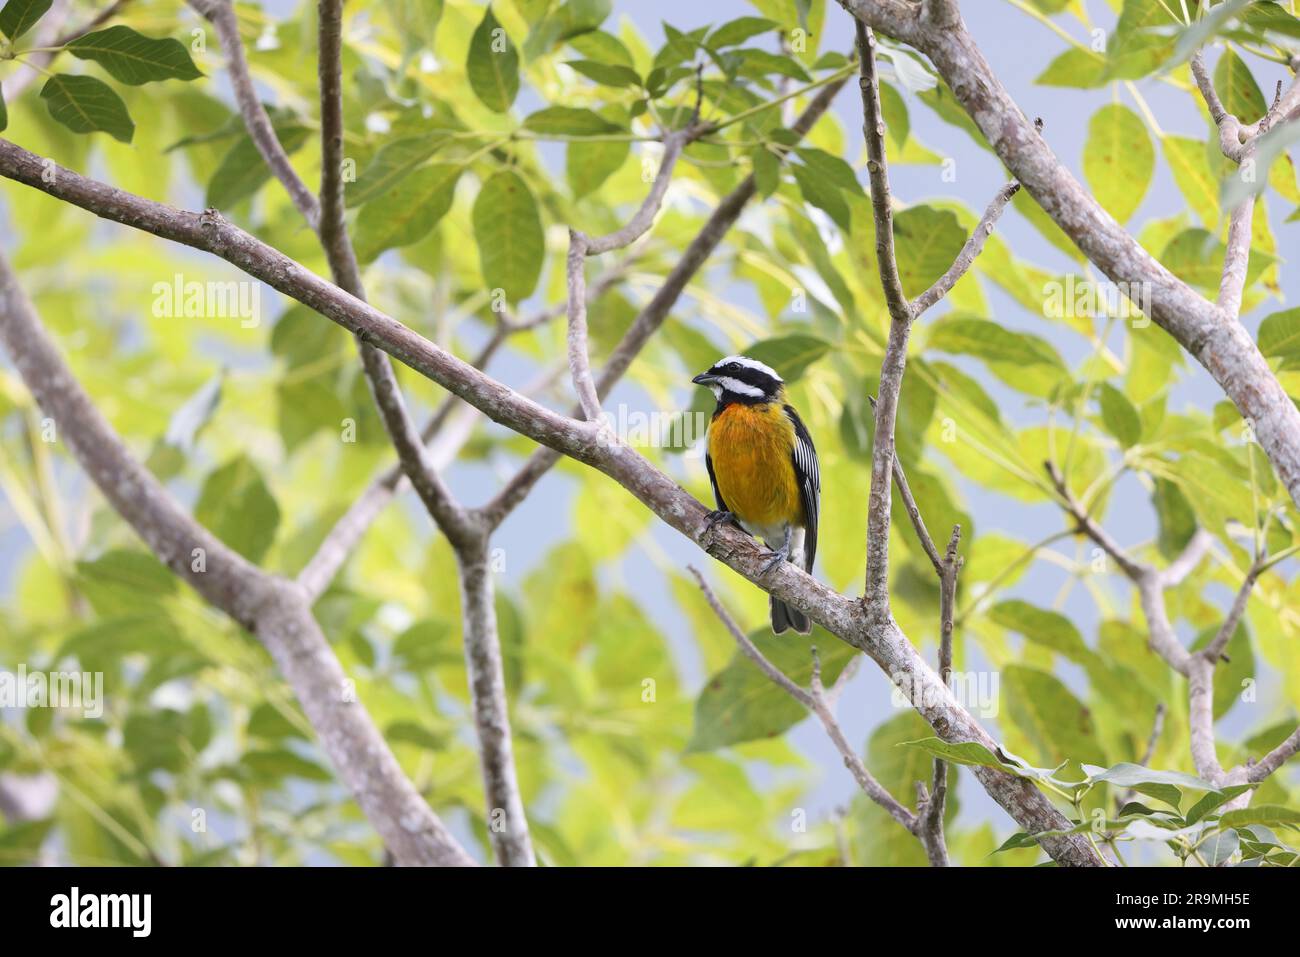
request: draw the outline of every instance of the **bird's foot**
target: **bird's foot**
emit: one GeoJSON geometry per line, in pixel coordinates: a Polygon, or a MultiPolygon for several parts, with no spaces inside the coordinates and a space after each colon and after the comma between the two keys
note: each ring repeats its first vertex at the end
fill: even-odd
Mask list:
{"type": "Polygon", "coordinates": [[[710,533],[714,532],[719,525],[726,524],[731,524],[739,528],[739,521],[734,513],[726,510],[711,510],[706,517],[705,532],[710,533]]]}
{"type": "Polygon", "coordinates": [[[788,542],[780,548],[773,551],[771,555],[765,561],[761,570],[761,574],[766,575],[783,563],[789,560],[790,554],[790,546],[788,542]]]}

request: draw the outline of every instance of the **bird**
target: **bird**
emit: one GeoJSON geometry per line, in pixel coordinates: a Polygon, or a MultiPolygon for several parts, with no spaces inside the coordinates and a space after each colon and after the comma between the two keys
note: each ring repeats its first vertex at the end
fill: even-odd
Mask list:
{"type": "MultiPolygon", "coordinates": [[[[718,400],[706,433],[705,462],[718,508],[708,514],[708,528],[728,522],[763,540],[773,552],[763,569],[764,574],[788,560],[811,573],[816,553],[819,516],[820,480],[818,459],[811,435],[787,397],[784,380],[767,364],[741,354],[724,357],[691,381],[711,389],[718,400]]],[[[779,635],[790,629],[808,635],[812,624],[803,612],[774,597],[769,598],[772,631],[779,635]]]]}

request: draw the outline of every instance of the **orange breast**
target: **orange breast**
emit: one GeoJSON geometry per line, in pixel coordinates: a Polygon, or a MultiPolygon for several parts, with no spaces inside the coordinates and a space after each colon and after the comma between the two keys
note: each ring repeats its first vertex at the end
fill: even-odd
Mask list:
{"type": "Polygon", "coordinates": [[[745,523],[770,526],[791,522],[802,524],[802,507],[791,461],[795,437],[793,425],[778,404],[747,405],[736,403],[728,406],[711,421],[708,434],[708,446],[718,487],[728,508],[745,523]]]}

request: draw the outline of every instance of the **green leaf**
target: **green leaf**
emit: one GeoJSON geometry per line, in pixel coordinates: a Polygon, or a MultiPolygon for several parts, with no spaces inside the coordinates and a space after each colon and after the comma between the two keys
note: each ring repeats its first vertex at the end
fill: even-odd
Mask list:
{"type": "Polygon", "coordinates": [[[121,98],[106,84],[92,77],[56,74],[47,81],[40,94],[53,118],[76,133],[103,131],[124,143],[130,143],[134,133],[134,125],[121,98]]]}
{"type": "Polygon", "coordinates": [[[1180,806],[1183,789],[1214,792],[1218,790],[1215,786],[1199,778],[1182,772],[1158,770],[1127,762],[1123,762],[1106,769],[1085,764],[1084,769],[1089,781],[1096,783],[1108,783],[1120,788],[1128,788],[1158,799],[1177,810],[1180,806]]]}
{"type": "Polygon", "coordinates": [[[130,86],[170,79],[192,80],[202,76],[184,45],[174,38],[149,38],[122,24],[103,30],[89,33],[67,44],[66,49],[77,58],[98,62],[114,78],[130,86]]]}
{"type": "Polygon", "coordinates": [[[983,766],[1005,770],[1013,770],[1016,766],[1007,764],[985,746],[976,742],[949,743],[937,737],[928,737],[922,739],[900,742],[899,747],[917,748],[951,763],[973,766],[983,766]]]}
{"type": "Polygon", "coordinates": [[[830,183],[843,190],[860,195],[866,195],[851,165],[839,157],[822,150],[810,147],[798,147],[795,151],[798,156],[818,178],[830,183]]]}
{"type": "Polygon", "coordinates": [[[834,183],[827,181],[824,177],[807,165],[793,163],[791,170],[802,195],[806,202],[822,210],[844,231],[848,231],[851,226],[850,210],[841,191],[834,183]]]}
{"type": "Polygon", "coordinates": [[[241,766],[262,782],[274,785],[285,778],[290,777],[325,783],[333,780],[333,775],[323,767],[286,749],[265,749],[246,752],[239,761],[241,766]]]}
{"type": "Polygon", "coordinates": [[[1239,850],[1240,842],[1237,832],[1231,829],[1224,829],[1210,835],[1200,844],[1200,853],[1209,867],[1217,867],[1223,865],[1239,850]]]}
{"type": "Polygon", "coordinates": [[[280,517],[280,510],[256,467],[250,459],[240,455],[210,473],[204,483],[194,510],[196,519],[227,544],[253,563],[260,562],[274,540],[280,517]]]}
{"type": "Polygon", "coordinates": [[[1140,204],[1148,188],[1154,171],[1155,153],[1145,126],[1135,112],[1119,104],[1110,104],[1097,111],[1090,120],[1083,158],[1084,175],[1100,204],[1121,223],[1128,220],[1140,204]]]}
{"type": "Polygon", "coordinates": [[[708,27],[702,27],[688,34],[680,31],[665,22],[663,25],[666,42],[656,54],[653,63],[653,68],[667,70],[693,58],[697,47],[708,31],[708,27]]]}
{"type": "Polygon", "coordinates": [[[203,727],[193,721],[193,714],[169,709],[159,709],[147,712],[133,711],[127,718],[123,727],[123,747],[139,771],[149,771],[159,769],[174,772],[183,771],[190,759],[188,755],[203,748],[193,746],[207,743],[201,739],[208,736],[203,727]]]}
{"type": "Polygon", "coordinates": [[[1221,828],[1240,828],[1257,825],[1269,827],[1283,827],[1300,828],[1300,810],[1284,806],[1264,804],[1225,812],[1218,821],[1221,828]]]}
{"type": "Polygon", "coordinates": [[[888,134],[894,146],[901,150],[906,145],[910,132],[910,117],[906,102],[900,93],[890,84],[881,82],[879,86],[882,113],[888,134]]]}
{"type": "Polygon", "coordinates": [[[706,45],[715,49],[741,44],[752,37],[779,29],[781,25],[772,20],[760,17],[745,16],[730,21],[718,27],[710,33],[705,41],[706,45]]]}
{"type": "Polygon", "coordinates": [[[1250,790],[1251,785],[1231,785],[1225,787],[1220,791],[1212,791],[1207,793],[1191,807],[1185,816],[1185,820],[1189,825],[1196,823],[1221,806],[1240,794],[1250,790]]]}
{"type": "Polygon", "coordinates": [[[1214,70],[1214,84],[1225,109],[1244,123],[1252,123],[1260,119],[1267,111],[1267,103],[1247,64],[1230,49],[1224,49],[1214,70]]]}
{"type": "Polygon", "coordinates": [[[1097,741],[1095,726],[1090,712],[1057,677],[1045,671],[1020,665],[1010,665],[1003,669],[1003,700],[1007,704],[1011,725],[1036,752],[1041,765],[1053,765],[1069,760],[1083,762],[1102,757],[1104,753],[1097,741]]]}
{"type": "Polygon", "coordinates": [[[472,36],[469,47],[466,69],[471,88],[482,103],[494,112],[503,113],[509,109],[519,90],[519,62],[516,48],[496,19],[489,4],[482,20],[472,36]]]}
{"type": "MultiPolygon", "coordinates": [[[[272,174],[251,137],[242,133],[223,157],[207,185],[205,205],[212,208],[227,209],[253,194],[272,178],[272,174]]],[[[310,132],[295,120],[285,119],[273,125],[285,153],[290,156],[309,140],[310,132]]]]}
{"type": "Polygon", "coordinates": [[[386,249],[413,244],[426,236],[450,209],[454,199],[455,189],[464,167],[452,164],[436,163],[414,171],[378,197],[365,204],[357,218],[355,232],[356,254],[362,262],[370,262],[386,249]]]}
{"type": "Polygon", "coordinates": [[[1101,383],[1098,394],[1103,424],[1109,434],[1116,438],[1125,449],[1134,445],[1140,440],[1142,432],[1142,423],[1138,412],[1123,392],[1108,383],[1101,383]]]}
{"type": "Polygon", "coordinates": [[[99,616],[135,615],[175,594],[178,586],[174,575],[151,554],[133,549],[110,549],[92,561],[76,563],[77,587],[99,616]]]}
{"type": "Polygon", "coordinates": [[[346,184],[346,205],[352,207],[365,203],[382,195],[395,187],[412,171],[433,157],[451,138],[445,133],[437,132],[393,140],[381,147],[356,181],[346,184]]]}
{"type": "Polygon", "coordinates": [[[1051,344],[1040,337],[1006,328],[999,324],[985,319],[965,318],[945,318],[932,326],[927,342],[928,348],[941,352],[970,355],[988,361],[1022,366],[1044,365],[1065,371],[1065,364],[1051,344]]]}
{"type": "Polygon", "coordinates": [[[551,106],[531,114],[523,122],[524,128],[546,135],[580,136],[608,134],[625,132],[623,128],[603,118],[590,109],[560,106],[551,106]]]}
{"type": "Polygon", "coordinates": [[[0,132],[4,131],[7,127],[8,123],[8,118],[7,107],[4,98],[2,85],[0,88],[0,132]]]}
{"type": "Polygon", "coordinates": [[[601,187],[606,180],[622,166],[630,152],[630,143],[623,141],[571,141],[566,146],[566,178],[574,199],[588,195],[601,187]]]}
{"type": "Polygon", "coordinates": [[[1088,49],[1071,47],[1054,59],[1034,82],[1040,85],[1054,87],[1083,88],[1094,88],[1106,84],[1107,62],[1103,56],[1088,49]]]}
{"type": "Polygon", "coordinates": [[[1029,640],[1059,653],[1073,661],[1082,663],[1092,656],[1077,627],[1066,617],[1056,612],[1043,609],[1021,600],[1013,599],[1000,602],[988,610],[988,617],[997,624],[1020,633],[1029,640]]]}
{"type": "Polygon", "coordinates": [[[927,289],[950,267],[965,244],[966,236],[954,212],[918,204],[902,211],[894,218],[897,263],[903,288],[909,299],[914,298],[927,289]]]}
{"type": "Polygon", "coordinates": [[[1092,782],[1103,782],[1126,788],[1135,788],[1143,784],[1157,783],[1203,791],[1217,791],[1218,789],[1208,782],[1195,776],[1181,772],[1155,769],[1129,762],[1122,762],[1108,768],[1088,766],[1084,768],[1092,782]]]}
{"type": "Polygon", "coordinates": [[[566,65],[583,75],[602,85],[618,88],[639,86],[641,82],[639,74],[629,66],[587,60],[566,61],[566,65]]]}
{"type": "Polygon", "coordinates": [[[780,161],[774,152],[770,150],[765,146],[761,145],[754,148],[750,154],[753,167],[753,173],[758,193],[761,198],[765,199],[771,196],[780,185],[780,161]]]}
{"type": "Polygon", "coordinates": [[[519,175],[511,171],[502,171],[491,177],[482,187],[475,201],[472,213],[473,229],[479,251],[481,272],[489,289],[503,289],[509,301],[516,303],[530,296],[536,286],[545,256],[544,234],[536,203],[527,185],[519,175]]]}
{"type": "Polygon", "coordinates": [[[755,343],[745,351],[745,355],[770,365],[788,384],[797,381],[811,365],[823,356],[830,348],[830,344],[824,340],[814,336],[803,334],[794,334],[772,338],[755,343]]]}
{"type": "MultiPolygon", "coordinates": [[[[691,752],[707,751],[747,741],[775,737],[807,717],[807,710],[766,676],[755,663],[738,651],[727,666],[710,678],[695,704],[695,729],[687,749],[691,752]]],[[[767,628],[751,633],[750,638],[768,660],[798,684],[807,686],[811,675],[810,641],[773,635],[767,628]]],[[[811,637],[821,654],[823,681],[831,684],[855,653],[849,645],[831,638],[818,628],[811,637]]]]}
{"type": "Polygon", "coordinates": [[[15,41],[30,29],[51,7],[53,0],[9,0],[0,11],[0,31],[11,41],[15,41]]]}
{"type": "Polygon", "coordinates": [[[1125,0],[1113,35],[1107,45],[1108,59],[1108,80],[1137,79],[1146,75],[1168,60],[1175,47],[1175,38],[1171,31],[1175,21],[1167,5],[1146,0],[1125,0]]]}
{"type": "Polygon", "coordinates": [[[1206,160],[1207,146],[1203,141],[1181,136],[1166,134],[1161,140],[1166,159],[1176,184],[1193,210],[1207,228],[1215,228],[1220,218],[1219,185],[1206,160]]]}
{"type": "MultiPolygon", "coordinates": [[[[932,733],[924,719],[911,708],[904,708],[874,728],[869,735],[865,762],[884,789],[910,807],[917,781],[928,781],[932,775],[933,757],[926,750],[899,745],[932,733]]],[[[854,797],[849,818],[852,856],[854,865],[925,866],[926,859],[919,842],[905,830],[897,825],[882,808],[859,794],[854,797]]],[[[949,800],[946,807],[945,820],[951,822],[960,809],[952,799],[958,797],[960,776],[957,767],[949,767],[949,800]]]]}
{"type": "Polygon", "coordinates": [[[1152,493],[1153,504],[1156,510],[1159,532],[1157,540],[1158,549],[1162,555],[1171,560],[1183,551],[1197,529],[1196,514],[1180,488],[1176,483],[1163,478],[1157,478],[1152,493]]]}
{"type": "Polygon", "coordinates": [[[28,865],[36,863],[38,854],[55,822],[53,817],[39,820],[15,822],[11,826],[0,828],[0,866],[28,865]]]}
{"type": "Polygon", "coordinates": [[[742,77],[758,79],[773,73],[805,83],[810,82],[812,78],[793,57],[773,53],[759,49],[748,48],[731,54],[740,58],[741,62],[739,71],[742,77]]]}
{"type": "Polygon", "coordinates": [[[1286,359],[1300,359],[1300,306],[1268,315],[1261,323],[1258,335],[1258,347],[1265,356],[1286,359]]]}

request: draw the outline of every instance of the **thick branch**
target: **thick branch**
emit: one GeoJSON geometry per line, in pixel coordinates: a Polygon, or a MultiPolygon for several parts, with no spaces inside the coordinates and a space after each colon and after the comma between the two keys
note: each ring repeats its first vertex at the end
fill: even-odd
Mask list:
{"type": "MultiPolygon", "coordinates": [[[[641,311],[606,361],[597,382],[597,395],[604,398],[622,377],[645,345],[666,319],[684,290],[736,221],[757,191],[756,179],[750,174],[720,202],[703,227],[687,247],[650,301],[641,311]]],[[[493,527],[498,526],[524,499],[536,484],[560,458],[552,449],[542,448],[536,451],[482,510],[493,527]]],[[[805,136],[828,108],[845,81],[839,81],[822,88],[790,128],[797,139],[805,136]]]]}
{"type": "Polygon", "coordinates": [[[1241,413],[1254,426],[1257,437],[1294,501],[1300,503],[1300,414],[1244,328],[1236,321],[1225,321],[1223,310],[1199,295],[1160,264],[1103,209],[1053,153],[1004,88],[960,19],[940,29],[928,29],[921,21],[917,6],[894,0],[839,0],[842,6],[871,27],[917,48],[930,60],[1003,163],[1050,217],[1109,279],[1149,298],[1151,319],[1170,334],[1207,369],[1241,413]]]}
{"type": "Polygon", "coordinates": [[[73,377],[19,286],[5,259],[0,256],[0,337],[19,373],[45,414],[54,420],[75,458],[112,506],[126,520],[156,556],[211,603],[262,640],[296,694],[326,753],[395,858],[403,864],[469,865],[473,863],[407,779],[364,707],[356,701],[347,677],[297,588],[257,569],[185,514],[162,486],[132,456],[73,377]]]}
{"type": "MultiPolygon", "coordinates": [[[[513,748],[488,554],[487,525],[458,504],[426,455],[426,443],[409,415],[388,354],[359,338],[359,350],[370,387],[403,470],[431,516],[454,547],[460,569],[465,650],[487,806],[488,826],[497,859],[503,866],[534,866],[535,860],[513,760],[513,748]]],[[[344,220],[342,74],[341,65],[343,0],[318,0],[322,171],[319,234],[337,284],[361,299],[365,299],[359,268],[344,220]]]]}
{"type": "MultiPolygon", "coordinates": [[[[606,442],[594,425],[562,416],[492,380],[388,316],[352,296],[230,224],[213,211],[199,214],[184,212],[97,183],[0,139],[0,173],[113,221],[213,253],[378,346],[508,428],[607,473],[666,522],[765,591],[802,610],[829,631],[869,654],[901,688],[915,692],[915,705],[945,741],[976,741],[997,747],[987,732],[966,712],[888,617],[864,613],[862,604],[839,595],[790,563],[769,569],[769,552],[739,530],[708,525],[709,510],[627,445],[606,442]]],[[[1068,822],[1043,794],[1027,782],[996,769],[982,768],[975,772],[988,791],[1029,833],[1068,828],[1068,822]]],[[[1058,863],[1098,866],[1100,860],[1083,836],[1067,834],[1042,838],[1042,844],[1058,863]]]]}

